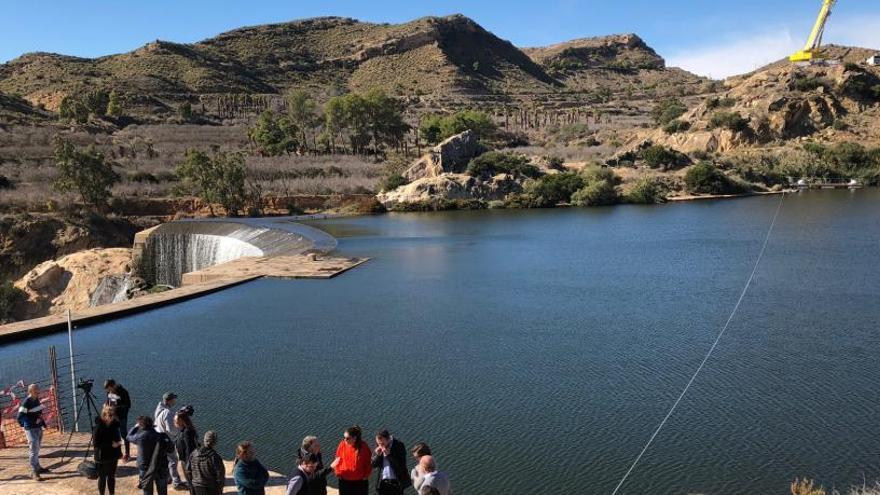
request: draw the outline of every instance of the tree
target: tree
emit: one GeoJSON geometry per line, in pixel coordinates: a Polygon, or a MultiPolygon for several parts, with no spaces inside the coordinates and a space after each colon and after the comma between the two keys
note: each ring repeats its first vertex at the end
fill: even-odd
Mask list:
{"type": "Polygon", "coordinates": [[[59,107],[59,114],[60,118],[77,122],[82,124],[88,122],[89,113],[88,109],[82,101],[72,95],[68,95],[63,98],[59,107]]]}
{"type": "Polygon", "coordinates": [[[77,190],[83,202],[96,207],[104,205],[111,195],[110,188],[119,181],[119,176],[112,168],[112,164],[106,161],[103,154],[90,147],[84,151],[80,151],[70,142],[60,137],[56,137],[54,152],[54,157],[58,171],[58,176],[53,184],[54,189],[59,192],[67,192],[73,190],[77,190]]]}
{"type": "Polygon", "coordinates": [[[661,185],[658,180],[650,177],[643,177],[637,181],[625,196],[627,202],[635,204],[653,204],[665,202],[666,199],[661,185]]]}
{"type": "Polygon", "coordinates": [[[744,192],[744,188],[729,178],[713,164],[707,161],[702,161],[689,169],[685,175],[685,184],[688,191],[692,193],[703,194],[734,194],[744,192]]]}
{"type": "Polygon", "coordinates": [[[277,156],[284,153],[288,154],[296,149],[299,143],[297,137],[299,132],[287,117],[276,117],[274,113],[268,110],[260,114],[255,125],[248,130],[248,138],[255,143],[259,154],[269,156],[277,156]]]}
{"type": "Polygon", "coordinates": [[[317,113],[317,105],[309,94],[304,89],[290,91],[286,96],[287,106],[287,114],[292,124],[297,127],[300,132],[300,136],[299,143],[301,148],[307,148],[308,140],[307,132],[314,132],[320,123],[320,119],[317,113]]]}
{"type": "Polygon", "coordinates": [[[483,112],[471,110],[463,110],[450,115],[432,115],[423,119],[420,129],[421,137],[430,143],[435,144],[454,135],[470,130],[474,132],[479,139],[491,138],[497,130],[497,126],[489,115],[483,112]]]}
{"type": "Polygon", "coordinates": [[[488,177],[503,173],[521,177],[537,178],[540,174],[540,170],[535,166],[530,164],[528,158],[523,155],[515,153],[508,153],[496,151],[489,151],[478,156],[470,161],[466,170],[469,175],[476,177],[488,177]]]}
{"type": "Polygon", "coordinates": [[[106,110],[106,115],[112,117],[117,118],[122,116],[123,112],[122,105],[118,93],[114,90],[110,93],[109,97],[106,110]]]}
{"type": "Polygon", "coordinates": [[[175,168],[175,174],[189,190],[191,194],[196,194],[208,204],[212,217],[214,213],[214,203],[221,204],[229,216],[235,216],[244,204],[246,196],[245,186],[246,170],[242,153],[219,152],[211,156],[201,151],[190,149],[186,152],[184,160],[175,168]]]}
{"type": "Polygon", "coordinates": [[[526,194],[529,198],[530,205],[540,207],[552,207],[563,202],[569,202],[574,193],[585,186],[585,181],[582,175],[574,172],[562,172],[554,174],[548,174],[526,184],[526,194]]]}
{"type": "Polygon", "coordinates": [[[618,194],[613,183],[607,180],[598,180],[589,183],[584,187],[573,193],[571,197],[572,204],[579,206],[603,206],[616,204],[618,201],[618,194]]]}
{"type": "Polygon", "coordinates": [[[23,290],[13,286],[11,282],[0,283],[0,324],[12,321],[13,315],[20,304],[26,301],[27,297],[23,290]]]}
{"type": "Polygon", "coordinates": [[[398,99],[388,96],[380,90],[372,90],[365,95],[354,93],[338,96],[330,99],[325,110],[325,129],[330,137],[331,147],[335,147],[336,139],[346,133],[353,153],[366,154],[372,147],[372,152],[379,156],[384,146],[398,147],[410,128],[403,118],[403,105],[398,99]]]}

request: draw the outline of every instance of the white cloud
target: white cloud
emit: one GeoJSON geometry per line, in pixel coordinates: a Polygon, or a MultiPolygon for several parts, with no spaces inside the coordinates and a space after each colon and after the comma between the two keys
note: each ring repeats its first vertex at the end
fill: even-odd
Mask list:
{"type": "MultiPolygon", "coordinates": [[[[793,34],[791,29],[784,27],[768,28],[756,33],[738,36],[730,35],[722,36],[727,41],[704,45],[700,45],[675,53],[667,59],[668,65],[680,67],[697,74],[719,79],[752,71],[771,62],[784,58],[802,47],[808,33],[793,34]]],[[[840,17],[831,16],[823,42],[845,45],[880,49],[880,16],[840,17]]]]}
{"type": "Polygon", "coordinates": [[[697,74],[719,79],[752,71],[762,66],[785,57],[800,48],[802,42],[794,38],[789,30],[784,29],[768,30],[758,34],[746,35],[735,37],[729,36],[727,41],[685,49],[667,58],[667,65],[679,67],[697,74]]]}

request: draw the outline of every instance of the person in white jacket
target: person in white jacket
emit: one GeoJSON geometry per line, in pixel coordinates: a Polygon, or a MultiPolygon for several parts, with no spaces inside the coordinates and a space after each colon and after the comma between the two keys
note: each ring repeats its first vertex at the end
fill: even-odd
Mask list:
{"type": "MultiPolygon", "coordinates": [[[[167,434],[173,443],[177,434],[177,430],[174,426],[173,422],[175,413],[172,409],[176,403],[177,395],[172,392],[166,392],[163,396],[162,400],[157,406],[154,416],[154,422],[156,431],[167,434]]],[[[178,457],[175,449],[170,449],[168,453],[168,465],[172,481],[173,488],[177,490],[186,490],[187,486],[181,479],[178,470],[178,457]]]]}
{"type": "Polygon", "coordinates": [[[437,471],[436,465],[432,455],[425,455],[420,458],[419,464],[416,469],[418,469],[420,475],[418,481],[418,486],[414,485],[419,495],[452,495],[452,492],[448,475],[444,472],[437,471]]]}

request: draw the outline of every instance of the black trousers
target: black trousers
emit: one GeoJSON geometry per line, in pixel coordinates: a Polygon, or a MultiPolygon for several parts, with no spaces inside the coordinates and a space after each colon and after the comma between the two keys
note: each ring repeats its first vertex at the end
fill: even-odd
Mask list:
{"type": "Polygon", "coordinates": [[[341,479],[339,479],[339,495],[369,495],[369,485],[368,480],[352,481],[341,479]]]}
{"type": "Polygon", "coordinates": [[[381,480],[377,487],[377,493],[380,495],[403,495],[403,489],[399,481],[395,480],[381,480]]]}
{"type": "Polygon", "coordinates": [[[104,495],[106,490],[111,495],[115,495],[115,477],[118,461],[114,460],[115,461],[96,463],[96,465],[98,476],[98,487],[100,495],[104,495]]]}

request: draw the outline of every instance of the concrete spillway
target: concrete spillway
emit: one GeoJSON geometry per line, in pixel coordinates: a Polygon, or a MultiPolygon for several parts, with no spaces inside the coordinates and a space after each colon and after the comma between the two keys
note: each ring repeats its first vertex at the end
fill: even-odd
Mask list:
{"type": "Polygon", "coordinates": [[[144,243],[138,269],[152,284],[162,284],[176,287],[180,285],[182,274],[199,270],[244,257],[259,257],[301,254],[310,252],[329,253],[336,248],[337,242],[333,237],[319,230],[281,218],[283,219],[249,219],[193,220],[176,221],[161,225],[150,232],[144,243]]]}

